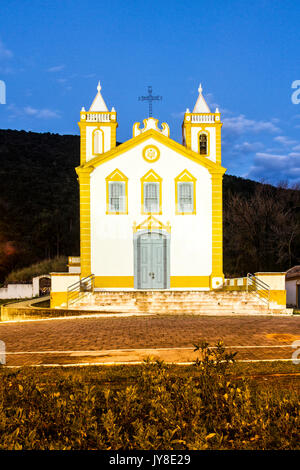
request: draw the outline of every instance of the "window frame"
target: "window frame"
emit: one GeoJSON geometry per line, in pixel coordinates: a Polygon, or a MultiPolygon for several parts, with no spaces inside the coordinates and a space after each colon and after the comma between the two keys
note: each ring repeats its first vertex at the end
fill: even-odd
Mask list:
{"type": "Polygon", "coordinates": [[[96,155],[102,155],[104,152],[104,131],[99,127],[98,127],[94,129],[92,133],[92,155],[98,156],[96,155]],[[99,130],[102,136],[102,152],[95,152],[95,136],[96,132],[99,132],[99,130]]]}
{"type": "Polygon", "coordinates": [[[162,178],[153,170],[149,170],[141,179],[141,214],[145,215],[150,214],[162,215],[162,178]],[[144,196],[145,198],[144,184],[147,183],[158,183],[159,193],[158,201],[159,203],[158,211],[146,211],[145,209],[144,196]]]}
{"type": "Polygon", "coordinates": [[[198,154],[204,157],[209,157],[210,153],[210,135],[209,131],[202,129],[198,132],[197,136],[198,150],[198,154]],[[200,136],[202,135],[206,135],[207,139],[207,143],[206,152],[205,154],[200,154],[200,136]]]}
{"type": "Polygon", "coordinates": [[[116,169],[111,174],[106,177],[106,214],[109,215],[117,215],[128,214],[128,179],[120,170],[116,169]],[[125,191],[124,198],[125,196],[124,206],[124,210],[122,211],[117,211],[111,210],[110,205],[110,194],[109,189],[110,183],[123,183],[125,187],[125,191]]]}
{"type": "Polygon", "coordinates": [[[185,168],[175,179],[175,214],[178,215],[195,215],[196,213],[196,183],[197,179],[186,169],[185,168]],[[187,211],[189,212],[179,210],[179,188],[178,184],[180,183],[192,183],[193,185],[192,193],[193,199],[193,206],[192,211],[187,211]]]}

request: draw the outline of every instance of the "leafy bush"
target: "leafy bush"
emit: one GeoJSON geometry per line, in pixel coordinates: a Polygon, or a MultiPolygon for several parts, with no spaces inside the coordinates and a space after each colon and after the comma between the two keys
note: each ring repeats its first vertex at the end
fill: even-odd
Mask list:
{"type": "Polygon", "coordinates": [[[67,272],[67,257],[61,256],[53,259],[46,260],[36,263],[24,268],[11,272],[6,278],[5,283],[16,282],[31,282],[33,277],[38,276],[52,272],[67,272]]]}
{"type": "Polygon", "coordinates": [[[57,370],[51,375],[32,370],[4,373],[0,386],[0,449],[159,449],[163,450],[238,449],[299,449],[299,405],[297,395],[284,390],[280,394],[273,389],[254,392],[244,379],[236,383],[231,375],[231,366],[235,356],[226,354],[221,342],[212,350],[206,342],[196,346],[201,353],[195,365],[195,373],[189,377],[171,374],[170,367],[159,361],[146,361],[132,383],[123,387],[114,387],[109,383],[103,384],[97,378],[87,381],[82,380],[83,373],[80,369],[64,375],[57,370]]]}

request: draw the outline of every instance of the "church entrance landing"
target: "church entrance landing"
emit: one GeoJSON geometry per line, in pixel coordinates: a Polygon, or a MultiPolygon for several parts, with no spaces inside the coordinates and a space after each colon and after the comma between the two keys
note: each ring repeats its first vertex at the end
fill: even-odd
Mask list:
{"type": "Polygon", "coordinates": [[[170,287],[169,272],[169,234],[165,234],[160,231],[143,231],[135,235],[134,240],[134,285],[136,289],[167,289],[170,287]]]}

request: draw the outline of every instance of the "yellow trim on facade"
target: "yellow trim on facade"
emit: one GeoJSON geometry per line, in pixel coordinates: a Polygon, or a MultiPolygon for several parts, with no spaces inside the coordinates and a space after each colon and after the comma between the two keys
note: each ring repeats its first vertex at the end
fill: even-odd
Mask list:
{"type": "Polygon", "coordinates": [[[78,124],[80,129],[80,165],[84,165],[86,162],[86,127],[84,123],[79,122],[78,124]]]}
{"type": "Polygon", "coordinates": [[[82,167],[93,167],[93,170],[100,165],[109,161],[116,157],[118,157],[129,150],[152,137],[159,142],[189,159],[206,168],[211,173],[218,173],[222,175],[225,173],[226,169],[219,164],[216,163],[207,158],[202,156],[156,131],[151,129],[127,141],[115,148],[109,151],[104,154],[86,162],[82,167]]]}
{"type": "Polygon", "coordinates": [[[166,224],[164,224],[153,216],[151,214],[150,216],[138,225],[137,225],[135,221],[134,220],[133,227],[133,232],[137,232],[139,230],[165,230],[170,233],[171,232],[171,228],[169,220],[166,224]]]}
{"type": "Polygon", "coordinates": [[[209,288],[210,286],[210,277],[208,276],[170,276],[170,288],[209,288]]]}
{"type": "Polygon", "coordinates": [[[214,173],[212,176],[212,272],[210,277],[211,279],[211,288],[212,286],[213,278],[220,277],[224,280],[223,267],[223,220],[222,214],[223,210],[222,189],[222,175],[214,173]]]}
{"type": "Polygon", "coordinates": [[[141,214],[145,215],[148,214],[154,214],[161,215],[162,213],[162,178],[152,169],[151,168],[141,179],[141,214]],[[150,182],[160,183],[159,184],[159,211],[154,212],[146,211],[145,212],[144,203],[144,184],[150,182]]]}
{"type": "Polygon", "coordinates": [[[106,177],[106,214],[118,215],[123,214],[128,214],[128,179],[124,174],[124,173],[117,169],[111,173],[111,174],[106,177]],[[114,211],[110,211],[109,208],[109,183],[112,182],[124,182],[125,184],[125,210],[121,212],[114,211]]]}
{"type": "Polygon", "coordinates": [[[91,237],[90,202],[90,174],[94,168],[90,166],[82,167],[76,168],[78,176],[79,182],[80,204],[80,252],[81,272],[80,277],[82,278],[87,276],[91,274],[91,237]]]}
{"type": "Polygon", "coordinates": [[[143,150],[142,155],[145,161],[149,162],[147,163],[152,163],[157,161],[160,157],[160,151],[157,146],[153,145],[150,144],[150,145],[145,146],[143,150]],[[152,151],[156,152],[156,156],[153,158],[149,157],[149,154],[147,157],[146,153],[151,154],[151,150],[152,151]]]}
{"type": "MultiPolygon", "coordinates": [[[[286,290],[270,290],[269,293],[269,302],[273,302],[278,304],[278,305],[286,307],[286,290]]],[[[259,294],[259,291],[258,292],[259,294]]]]}
{"type": "Polygon", "coordinates": [[[55,292],[51,291],[50,298],[50,308],[65,307],[66,309],[67,305],[67,292],[55,292]]]}
{"type": "Polygon", "coordinates": [[[201,128],[197,135],[198,152],[200,156],[200,134],[201,135],[203,134],[207,136],[207,153],[205,154],[201,154],[201,155],[205,157],[209,157],[210,155],[210,133],[209,131],[204,129],[205,126],[201,126],[201,128]]]}
{"type": "Polygon", "coordinates": [[[221,165],[221,126],[216,126],[216,162],[217,164],[221,165]]]}
{"type": "Polygon", "coordinates": [[[191,215],[196,214],[196,178],[186,169],[180,173],[175,179],[175,214],[178,215],[191,215]],[[181,182],[189,182],[193,183],[193,211],[191,212],[183,212],[179,211],[178,206],[178,183],[181,182]]]}
{"type": "Polygon", "coordinates": [[[104,153],[104,132],[101,128],[99,124],[92,132],[92,155],[96,156],[101,155],[104,153]],[[102,138],[102,152],[95,152],[95,136],[96,132],[101,132],[102,138]]]}
{"type": "Polygon", "coordinates": [[[95,288],[134,288],[134,276],[95,276],[95,288]]]}

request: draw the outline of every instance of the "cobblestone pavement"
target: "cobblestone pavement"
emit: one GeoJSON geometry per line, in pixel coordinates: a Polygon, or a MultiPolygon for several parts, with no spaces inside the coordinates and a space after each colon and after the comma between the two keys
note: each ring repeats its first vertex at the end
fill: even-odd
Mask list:
{"type": "Polygon", "coordinates": [[[185,361],[194,360],[193,345],[203,339],[214,345],[220,338],[228,346],[249,346],[249,348],[238,348],[238,359],[259,359],[290,358],[294,350],[290,346],[296,339],[300,340],[300,317],[276,316],[215,316],[181,316],[155,316],[143,317],[63,319],[9,323],[0,323],[0,340],[5,341],[8,365],[99,362],[140,360],[149,355],[172,361],[185,361]],[[188,348],[169,351],[164,350],[154,351],[160,348],[188,348]],[[137,349],[141,351],[119,351],[125,349],[137,349]],[[257,346],[270,346],[267,348],[257,348],[257,346]],[[9,354],[18,352],[23,354],[9,354]]]}

